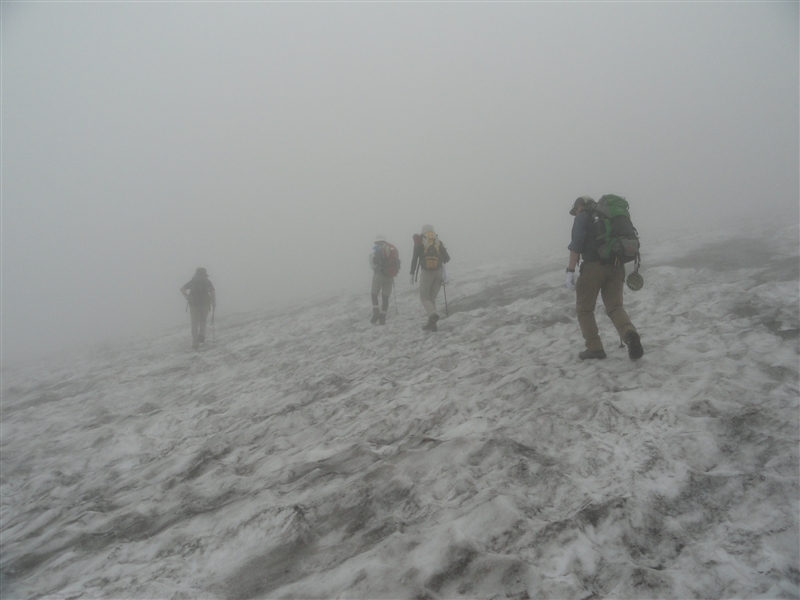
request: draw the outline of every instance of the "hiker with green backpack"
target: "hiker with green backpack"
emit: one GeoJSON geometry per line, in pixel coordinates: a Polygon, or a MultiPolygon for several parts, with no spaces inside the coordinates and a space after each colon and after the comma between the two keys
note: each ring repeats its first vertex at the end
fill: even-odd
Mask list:
{"type": "Polygon", "coordinates": [[[627,346],[629,358],[633,361],[642,357],[643,351],[639,335],[623,307],[623,285],[625,278],[625,263],[634,261],[638,273],[639,249],[638,234],[631,222],[626,199],[613,195],[605,195],[597,203],[589,196],[582,196],[576,199],[569,212],[574,218],[571,241],[568,247],[570,253],[566,281],[567,289],[576,292],[576,308],[578,321],[585,341],[586,350],[578,354],[581,360],[606,358],[594,314],[598,295],[601,296],[606,312],[619,333],[620,340],[627,346]],[[575,271],[580,259],[579,277],[575,280],[575,271]]]}

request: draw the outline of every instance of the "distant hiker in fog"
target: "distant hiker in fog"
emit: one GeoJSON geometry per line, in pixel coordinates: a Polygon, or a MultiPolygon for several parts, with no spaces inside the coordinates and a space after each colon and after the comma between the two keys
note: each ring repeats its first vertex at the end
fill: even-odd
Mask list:
{"type": "Polygon", "coordinates": [[[209,279],[205,268],[199,267],[190,281],[180,288],[180,291],[186,299],[190,310],[191,320],[192,348],[196,349],[205,342],[206,325],[209,312],[216,307],[215,288],[209,279]]]}
{"type": "Polygon", "coordinates": [[[395,246],[387,242],[385,235],[379,234],[375,236],[375,241],[369,257],[370,266],[373,272],[371,291],[371,296],[373,311],[371,323],[385,325],[390,297],[394,283],[394,279],[400,268],[399,252],[395,246]],[[379,309],[379,295],[381,296],[382,302],[379,309]]]}
{"type": "Polygon", "coordinates": [[[423,225],[421,235],[413,235],[414,245],[410,283],[415,284],[419,270],[420,298],[428,316],[428,320],[422,329],[429,331],[437,331],[437,322],[440,317],[436,310],[436,299],[442,285],[448,283],[444,266],[450,259],[448,252],[439,239],[431,225],[423,225]]]}
{"type": "MultiPolygon", "coordinates": [[[[624,262],[631,259],[611,251],[611,245],[604,241],[605,222],[610,220],[598,208],[598,204],[589,196],[581,196],[575,200],[569,214],[575,217],[572,228],[571,242],[568,247],[570,253],[566,281],[567,289],[576,292],[576,308],[578,320],[587,350],[579,353],[580,360],[606,358],[594,315],[598,294],[600,294],[607,314],[616,328],[622,341],[627,344],[629,357],[632,361],[644,355],[639,335],[623,307],[623,284],[625,277],[624,262]],[[575,270],[581,258],[579,277],[575,281],[575,270]]],[[[627,202],[616,196],[604,196],[601,200],[616,198],[622,201],[627,214],[627,202]]],[[[635,244],[636,254],[638,258],[638,239],[635,244]]],[[[635,231],[627,218],[630,229],[635,231]]]]}

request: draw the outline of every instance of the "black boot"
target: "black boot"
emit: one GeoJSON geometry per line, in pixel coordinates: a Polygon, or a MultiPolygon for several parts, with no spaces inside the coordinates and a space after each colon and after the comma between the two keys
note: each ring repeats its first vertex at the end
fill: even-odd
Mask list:
{"type": "Polygon", "coordinates": [[[628,348],[628,352],[630,360],[636,360],[642,357],[644,353],[643,348],[640,341],[640,337],[636,331],[630,331],[626,334],[625,338],[628,348]]]}
{"type": "Polygon", "coordinates": [[[385,312],[381,312],[379,318],[379,324],[381,325],[385,325],[387,313],[385,312]]]}
{"type": "Polygon", "coordinates": [[[372,325],[378,322],[380,316],[380,312],[377,306],[373,306],[373,314],[370,321],[372,325]]]}
{"type": "Polygon", "coordinates": [[[434,313],[429,316],[428,321],[424,327],[423,325],[423,330],[426,330],[434,332],[439,331],[436,324],[439,319],[439,315],[436,313],[434,313]]]}
{"type": "Polygon", "coordinates": [[[607,355],[603,349],[595,350],[588,350],[588,349],[579,353],[579,360],[596,359],[605,359],[607,355]]]}

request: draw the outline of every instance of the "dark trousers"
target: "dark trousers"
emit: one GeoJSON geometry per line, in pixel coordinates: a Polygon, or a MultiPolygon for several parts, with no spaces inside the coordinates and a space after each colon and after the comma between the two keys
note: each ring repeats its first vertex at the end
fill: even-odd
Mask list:
{"type": "Polygon", "coordinates": [[[201,306],[190,305],[191,327],[193,346],[197,346],[199,343],[203,343],[205,340],[206,326],[208,314],[210,310],[210,305],[199,305],[201,306]]]}

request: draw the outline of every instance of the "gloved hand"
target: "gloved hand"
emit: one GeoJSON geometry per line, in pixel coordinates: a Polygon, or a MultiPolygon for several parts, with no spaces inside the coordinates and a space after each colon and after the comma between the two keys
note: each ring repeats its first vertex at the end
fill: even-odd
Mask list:
{"type": "Polygon", "coordinates": [[[566,276],[566,285],[567,289],[571,291],[575,291],[575,273],[573,272],[568,272],[566,276]]]}
{"type": "Polygon", "coordinates": [[[410,276],[410,284],[413,285],[414,285],[415,281],[414,280],[415,278],[413,272],[410,276]]]}
{"type": "Polygon", "coordinates": [[[442,268],[443,272],[442,273],[442,280],[443,284],[445,284],[449,283],[449,277],[447,273],[446,268],[444,265],[442,268]]]}

